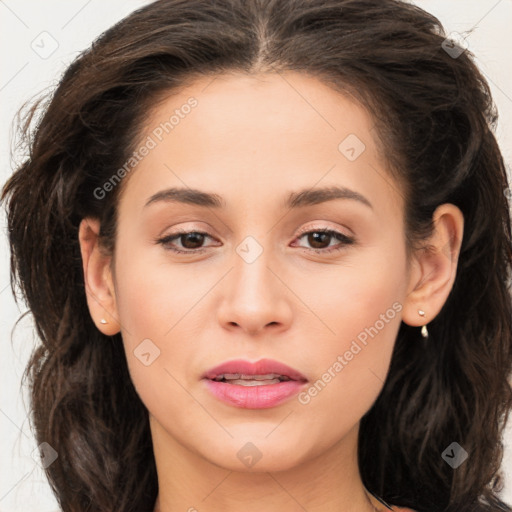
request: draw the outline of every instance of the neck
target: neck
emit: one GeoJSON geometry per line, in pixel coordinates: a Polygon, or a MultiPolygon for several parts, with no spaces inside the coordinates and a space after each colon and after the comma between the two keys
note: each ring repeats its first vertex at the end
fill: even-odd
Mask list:
{"type": "MultiPolygon", "coordinates": [[[[341,440],[333,446],[324,446],[321,453],[311,455],[304,460],[287,464],[283,460],[265,464],[263,458],[251,468],[244,471],[239,470],[240,464],[230,468],[228,462],[224,468],[207,459],[208,450],[200,454],[182,445],[151,418],[151,427],[158,477],[159,493],[154,512],[212,512],[220,510],[224,512],[236,512],[242,510],[246,512],[297,512],[306,510],[310,512],[375,512],[383,507],[373,496],[369,496],[360,478],[357,457],[358,424],[341,440]]],[[[236,447],[245,445],[245,440],[236,442],[236,447]]]]}

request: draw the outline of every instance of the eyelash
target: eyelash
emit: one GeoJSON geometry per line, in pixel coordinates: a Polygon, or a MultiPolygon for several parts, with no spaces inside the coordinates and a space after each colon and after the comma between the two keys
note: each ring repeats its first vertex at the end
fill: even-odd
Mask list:
{"type": "MultiPolygon", "coordinates": [[[[314,229],[300,233],[296,238],[299,239],[306,235],[314,233],[321,233],[330,235],[341,242],[341,246],[327,249],[305,249],[320,254],[327,254],[340,251],[345,249],[345,246],[355,244],[355,239],[331,229],[323,228],[321,229],[314,229]]],[[[182,250],[171,247],[165,247],[168,244],[184,235],[191,234],[197,234],[211,237],[208,233],[197,231],[191,231],[183,230],[155,240],[156,243],[163,245],[165,249],[175,253],[186,254],[199,254],[205,252],[207,248],[192,249],[186,250],[182,250]]]]}

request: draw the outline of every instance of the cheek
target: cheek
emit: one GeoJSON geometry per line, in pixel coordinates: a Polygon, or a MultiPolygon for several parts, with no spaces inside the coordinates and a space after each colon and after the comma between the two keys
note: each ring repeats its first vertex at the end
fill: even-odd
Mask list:
{"type": "Polygon", "coordinates": [[[135,341],[142,336],[163,340],[169,339],[176,330],[182,329],[184,325],[190,325],[190,319],[186,317],[201,297],[203,297],[215,282],[215,277],[210,271],[208,275],[194,276],[189,270],[185,271],[183,266],[177,263],[170,264],[161,258],[156,259],[153,251],[134,250],[124,256],[120,256],[116,261],[116,306],[122,325],[126,332],[128,340],[135,341]]]}
{"type": "MultiPolygon", "coordinates": [[[[368,252],[364,258],[352,261],[347,260],[347,265],[340,266],[327,273],[302,280],[301,290],[296,291],[318,316],[322,322],[318,343],[303,346],[316,379],[299,401],[321,415],[328,411],[343,423],[347,410],[351,411],[350,416],[364,414],[371,406],[384,385],[401,319],[402,303],[406,286],[405,277],[405,253],[390,252],[390,257],[385,257],[382,250],[368,252]],[[336,402],[337,408],[326,407],[336,402]]],[[[310,323],[319,322],[311,315],[310,323]]]]}
{"type": "MultiPolygon", "coordinates": [[[[122,252],[123,240],[118,240],[119,249],[115,264],[116,272],[116,306],[121,325],[121,331],[128,367],[133,384],[146,407],[157,417],[172,411],[186,410],[190,405],[190,395],[183,389],[197,384],[199,380],[197,359],[208,355],[211,349],[205,346],[205,329],[211,329],[216,301],[212,299],[215,288],[224,273],[225,269],[200,269],[201,262],[194,263],[198,268],[168,261],[160,255],[158,259],[154,256],[155,252],[136,248],[122,252]]],[[[186,417],[179,420],[186,422],[186,417]]],[[[124,247],[131,245],[125,242],[124,247]]]]}

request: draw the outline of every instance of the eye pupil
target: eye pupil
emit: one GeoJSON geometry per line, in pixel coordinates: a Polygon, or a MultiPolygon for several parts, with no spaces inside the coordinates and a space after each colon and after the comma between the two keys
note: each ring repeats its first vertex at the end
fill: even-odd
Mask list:
{"type": "Polygon", "coordinates": [[[183,247],[187,248],[188,249],[194,249],[200,247],[201,245],[204,241],[204,235],[200,233],[194,232],[193,232],[181,235],[181,240],[183,247]],[[182,241],[187,239],[189,240],[192,239],[192,247],[182,241]],[[194,239],[196,239],[196,243],[194,246],[194,239]],[[199,241],[197,242],[198,237],[199,241]]]}
{"type": "Polygon", "coordinates": [[[322,244],[325,243],[325,237],[327,240],[332,236],[328,233],[318,232],[313,232],[308,235],[308,242],[312,247],[317,248],[321,248],[322,244]],[[317,245],[319,242],[320,246],[317,245]],[[321,240],[324,239],[323,241],[321,240]]]}

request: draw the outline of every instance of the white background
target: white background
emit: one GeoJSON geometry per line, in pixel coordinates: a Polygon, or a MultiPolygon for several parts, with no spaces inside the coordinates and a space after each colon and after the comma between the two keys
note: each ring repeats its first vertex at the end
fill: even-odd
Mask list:
{"type": "MultiPolygon", "coordinates": [[[[1,63],[0,86],[0,183],[3,184],[12,171],[10,159],[10,142],[12,135],[12,120],[21,104],[46,88],[54,86],[66,66],[102,32],[131,11],[148,3],[143,0],[80,0],[56,1],[0,0],[0,59],[1,63]],[[50,56],[46,55],[54,46],[55,50],[50,56]]],[[[22,303],[19,308],[15,305],[9,286],[9,265],[4,212],[1,213],[2,231],[0,241],[0,375],[2,392],[0,401],[0,512],[57,512],[58,507],[41,469],[30,454],[36,446],[28,422],[26,410],[26,395],[21,389],[20,382],[35,336],[30,318],[23,319],[12,336],[14,322],[26,308],[22,303]]],[[[509,165],[512,160],[512,68],[510,54],[511,46],[512,0],[415,0],[416,4],[439,18],[448,32],[462,32],[476,28],[465,40],[490,84],[500,115],[497,135],[505,158],[509,165]]],[[[508,426],[504,439],[506,450],[502,467],[506,473],[506,487],[502,497],[508,503],[512,504],[512,428],[508,426]]]]}

